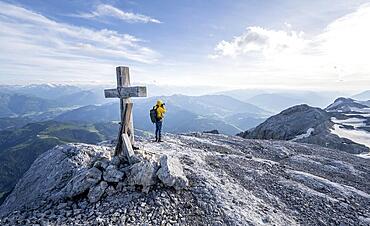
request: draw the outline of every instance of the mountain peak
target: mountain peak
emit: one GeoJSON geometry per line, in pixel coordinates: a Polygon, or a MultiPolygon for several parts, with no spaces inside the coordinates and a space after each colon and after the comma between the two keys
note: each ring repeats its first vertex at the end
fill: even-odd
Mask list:
{"type": "Polygon", "coordinates": [[[356,111],[359,109],[367,108],[369,107],[365,105],[360,102],[350,98],[340,97],[335,100],[334,103],[330,104],[329,106],[325,108],[326,111],[331,112],[347,112],[356,111]]]}

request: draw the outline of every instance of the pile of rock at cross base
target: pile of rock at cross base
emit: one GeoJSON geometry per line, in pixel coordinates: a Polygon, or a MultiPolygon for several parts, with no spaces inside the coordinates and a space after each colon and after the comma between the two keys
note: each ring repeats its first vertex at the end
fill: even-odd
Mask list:
{"type": "Polygon", "coordinates": [[[60,212],[66,219],[71,215],[81,214],[81,218],[92,216],[99,216],[99,214],[84,213],[84,209],[105,209],[99,207],[101,198],[108,199],[120,193],[131,193],[130,197],[124,197],[128,200],[120,200],[122,205],[134,196],[143,197],[149,195],[150,191],[168,187],[171,192],[177,193],[188,186],[188,182],[179,159],[165,155],[159,155],[140,150],[136,151],[134,160],[131,165],[123,156],[113,156],[113,147],[78,144],[70,144],[56,147],[43,154],[37,159],[19,182],[0,208],[0,221],[1,225],[22,224],[31,224],[38,221],[32,221],[33,217],[36,219],[52,213],[56,216],[48,216],[47,219],[56,219],[60,212]],[[24,220],[17,222],[17,215],[24,220]],[[60,210],[58,214],[50,210],[60,210]],[[31,215],[24,218],[23,213],[31,215]]]}

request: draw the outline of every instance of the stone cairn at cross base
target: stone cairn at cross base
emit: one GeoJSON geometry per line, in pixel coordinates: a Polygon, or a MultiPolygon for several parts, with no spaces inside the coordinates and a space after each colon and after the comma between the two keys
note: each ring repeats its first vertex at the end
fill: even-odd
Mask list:
{"type": "Polygon", "coordinates": [[[121,118],[120,127],[117,139],[117,145],[115,151],[115,155],[123,155],[128,161],[131,165],[133,163],[134,153],[133,149],[134,141],[133,115],[133,112],[132,114],[133,104],[130,97],[147,97],[147,90],[145,86],[131,86],[129,68],[122,66],[116,67],[117,85],[117,89],[108,89],[104,90],[105,94],[105,98],[120,98],[120,114],[121,118]]]}

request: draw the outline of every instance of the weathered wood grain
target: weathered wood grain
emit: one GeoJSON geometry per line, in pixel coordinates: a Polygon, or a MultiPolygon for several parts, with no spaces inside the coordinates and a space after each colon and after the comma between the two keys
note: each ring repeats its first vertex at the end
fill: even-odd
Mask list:
{"type": "Polygon", "coordinates": [[[135,154],[134,153],[133,149],[129,136],[127,134],[123,133],[122,136],[122,144],[123,142],[122,149],[123,153],[125,153],[125,155],[130,165],[131,164],[133,163],[133,158],[135,154]]]}
{"type": "Polygon", "coordinates": [[[140,97],[146,97],[147,95],[147,91],[146,87],[142,86],[137,86],[133,87],[118,87],[115,89],[108,89],[104,90],[105,96],[105,98],[121,98],[140,97]]]}

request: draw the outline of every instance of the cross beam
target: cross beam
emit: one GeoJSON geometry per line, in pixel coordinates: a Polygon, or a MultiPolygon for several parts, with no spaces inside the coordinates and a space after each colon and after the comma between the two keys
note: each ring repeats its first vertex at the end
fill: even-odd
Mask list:
{"type": "Polygon", "coordinates": [[[117,140],[117,144],[115,154],[116,155],[123,153],[127,159],[131,164],[131,159],[134,154],[132,147],[134,143],[134,133],[132,112],[133,104],[131,101],[131,97],[147,97],[147,91],[146,87],[142,86],[136,86],[134,87],[130,86],[130,76],[128,67],[118,66],[120,67],[116,67],[117,83],[117,89],[108,89],[104,90],[105,96],[107,98],[120,98],[120,105],[121,119],[120,128],[117,140]]]}
{"type": "Polygon", "coordinates": [[[105,94],[105,98],[121,98],[140,97],[146,97],[146,87],[140,86],[136,86],[138,87],[118,87],[115,89],[108,89],[104,90],[105,94]]]}

